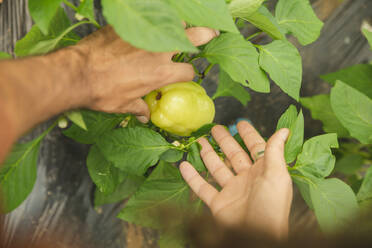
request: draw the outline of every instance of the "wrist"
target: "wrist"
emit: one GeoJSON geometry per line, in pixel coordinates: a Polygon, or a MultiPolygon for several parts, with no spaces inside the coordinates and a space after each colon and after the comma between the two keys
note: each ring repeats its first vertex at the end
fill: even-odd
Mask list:
{"type": "Polygon", "coordinates": [[[87,55],[83,51],[76,46],[72,46],[60,50],[54,53],[44,56],[44,63],[49,64],[53,64],[56,66],[53,66],[54,76],[58,82],[63,88],[59,90],[66,96],[66,103],[64,111],[71,109],[74,109],[84,107],[90,98],[90,92],[86,78],[86,72],[85,68],[87,55]]]}

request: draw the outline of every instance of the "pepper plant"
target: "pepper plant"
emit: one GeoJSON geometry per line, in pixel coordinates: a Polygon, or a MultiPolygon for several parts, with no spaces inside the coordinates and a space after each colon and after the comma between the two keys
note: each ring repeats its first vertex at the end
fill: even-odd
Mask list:
{"type": "MultiPolygon", "coordinates": [[[[358,202],[363,208],[367,209],[371,207],[372,203],[372,97],[372,64],[359,64],[341,70],[336,72],[321,76],[322,79],[333,86],[329,94],[322,94],[311,97],[305,97],[300,99],[301,104],[310,110],[313,118],[319,120],[323,123],[323,130],[327,133],[336,133],[340,141],[340,149],[336,151],[337,159],[334,174],[342,176],[347,183],[350,184],[357,197],[358,202]]],[[[369,42],[372,52],[372,33],[371,29],[362,28],[363,33],[369,42]]]]}
{"type": "MultiPolygon", "coordinates": [[[[193,64],[200,59],[205,59],[209,62],[205,69],[201,70],[194,66],[198,77],[195,81],[200,84],[214,65],[219,67],[218,87],[212,98],[227,96],[235,97],[245,106],[251,97],[246,88],[257,92],[270,93],[270,79],[292,98],[299,102],[302,77],[302,66],[301,57],[296,47],[286,39],[291,34],[303,46],[313,43],[320,34],[323,24],[316,16],[308,0],[278,0],[273,14],[265,5],[263,0],[101,0],[102,12],[105,19],[115,30],[122,39],[136,47],[155,52],[181,51],[173,60],[193,64]],[[188,26],[204,26],[219,30],[222,34],[203,47],[194,47],[186,37],[182,21],[186,22],[188,26]],[[267,44],[255,44],[251,40],[263,32],[273,40],[267,44]],[[246,38],[241,31],[247,26],[255,26],[260,31],[246,38]]],[[[91,145],[87,160],[88,172],[96,185],[95,206],[118,202],[128,199],[118,217],[129,222],[160,230],[159,246],[164,247],[183,247],[186,241],[175,237],[183,224],[181,218],[176,218],[165,230],[156,213],[160,210],[170,205],[181,211],[200,212],[203,208],[200,200],[190,200],[190,191],[177,169],[178,162],[186,159],[200,172],[207,176],[206,169],[200,157],[200,147],[196,141],[198,137],[207,136],[223,160],[223,155],[210,135],[210,130],[214,123],[208,124],[195,131],[189,136],[178,136],[161,129],[153,124],[140,124],[131,114],[110,114],[84,110],[75,110],[63,114],[59,119],[60,127],[67,127],[66,117],[72,122],[62,133],[78,142],[91,145]]],[[[304,121],[302,110],[298,111],[295,106],[290,106],[278,122],[278,128],[289,127],[291,134],[286,144],[285,155],[290,173],[310,208],[314,210],[322,231],[331,232],[347,224],[359,211],[357,196],[347,184],[336,178],[328,178],[334,169],[335,159],[331,149],[338,148],[337,130],[329,129],[330,133],[314,137],[304,142],[304,121]]],[[[27,35],[17,42],[14,53],[18,57],[42,54],[76,43],[81,39],[73,30],[80,25],[92,25],[101,28],[95,19],[93,0],[81,0],[78,6],[67,0],[29,0],[29,11],[35,23],[27,35]],[[70,21],[65,12],[66,7],[75,11],[75,19],[70,21]]],[[[32,142],[16,145],[0,170],[0,186],[6,212],[10,212],[21,204],[32,190],[36,177],[38,155],[41,141],[55,124],[32,142]]],[[[332,91],[331,99],[339,111],[335,111],[337,117],[350,134],[366,144],[371,144],[371,99],[340,81],[332,91]],[[364,111],[355,112],[344,100],[349,99],[353,106],[363,102],[364,111]],[[366,119],[356,117],[369,113],[366,119]]],[[[370,199],[372,174],[370,169],[358,195],[370,199]]],[[[338,122],[333,117],[331,126],[338,122]]],[[[237,134],[236,140],[242,141],[237,134]]]]}

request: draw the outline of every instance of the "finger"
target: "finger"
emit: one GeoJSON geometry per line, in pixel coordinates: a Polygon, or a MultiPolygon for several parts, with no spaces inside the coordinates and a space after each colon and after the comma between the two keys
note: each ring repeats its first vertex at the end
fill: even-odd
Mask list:
{"type": "Polygon", "coordinates": [[[212,128],[212,135],[219,145],[224,153],[231,163],[236,173],[239,173],[249,168],[252,164],[250,159],[248,155],[240,145],[236,141],[224,127],[220,125],[216,125],[216,126],[212,128]]]}
{"type": "Polygon", "coordinates": [[[265,153],[265,169],[276,168],[288,170],[286,168],[286,164],[284,156],[284,151],[285,143],[288,137],[289,133],[289,129],[284,128],[278,131],[268,140],[265,153]]]}
{"type": "Polygon", "coordinates": [[[257,159],[264,150],[265,152],[266,143],[265,141],[257,131],[251,124],[246,121],[242,121],[238,123],[237,128],[239,133],[243,140],[251,155],[251,156],[255,163],[257,159]]]}
{"type": "Polygon", "coordinates": [[[195,72],[192,65],[187,63],[173,63],[168,66],[163,67],[162,71],[163,70],[167,70],[168,71],[163,73],[164,76],[162,81],[160,87],[173,83],[180,82],[185,82],[192,81],[194,77],[195,73],[195,72]]]}
{"type": "Polygon", "coordinates": [[[147,104],[146,103],[143,99],[139,98],[138,98],[122,108],[123,109],[119,112],[126,113],[131,113],[135,115],[139,121],[143,123],[147,123],[149,121],[150,117],[150,111],[147,104]]]}
{"type": "Polygon", "coordinates": [[[206,44],[213,39],[219,35],[219,32],[213,29],[208,28],[204,27],[193,27],[186,30],[186,34],[191,42],[194,46],[200,46],[206,44]]]}
{"type": "MultiPolygon", "coordinates": [[[[213,39],[218,36],[219,36],[220,32],[217,30],[212,29],[204,27],[194,27],[186,29],[186,34],[190,41],[194,46],[200,46],[206,44],[213,39]]],[[[167,53],[166,55],[171,58],[178,53],[180,52],[178,51],[173,51],[175,52],[167,53]]]]}
{"type": "Polygon", "coordinates": [[[197,141],[201,144],[202,148],[200,152],[202,158],[206,166],[211,174],[220,186],[224,187],[230,179],[234,177],[234,175],[226,166],[220,158],[215,152],[211,145],[209,143],[205,138],[202,138],[197,141]]]}
{"type": "Polygon", "coordinates": [[[212,186],[205,181],[194,168],[191,164],[187,162],[183,162],[180,166],[180,170],[182,175],[184,179],[191,188],[199,198],[203,200],[210,208],[212,201],[218,193],[218,191],[212,186]]]}

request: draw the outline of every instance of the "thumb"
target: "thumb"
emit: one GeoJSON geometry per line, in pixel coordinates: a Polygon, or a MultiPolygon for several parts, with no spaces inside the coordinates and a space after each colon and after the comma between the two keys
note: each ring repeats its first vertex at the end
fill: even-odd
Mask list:
{"type": "Polygon", "coordinates": [[[147,104],[143,99],[139,98],[137,99],[136,99],[124,107],[120,112],[125,113],[131,113],[135,115],[139,121],[143,123],[147,123],[150,119],[150,111],[147,104]]]}
{"type": "Polygon", "coordinates": [[[290,132],[289,129],[283,128],[278,131],[273,135],[272,135],[268,141],[266,146],[265,157],[265,170],[270,169],[268,170],[275,169],[286,169],[286,162],[284,157],[284,153],[285,143],[288,137],[290,132]]]}

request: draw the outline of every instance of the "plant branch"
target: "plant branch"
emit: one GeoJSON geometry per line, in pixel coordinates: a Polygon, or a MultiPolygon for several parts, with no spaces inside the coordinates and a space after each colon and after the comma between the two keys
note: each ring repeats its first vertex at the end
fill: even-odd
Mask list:
{"type": "Polygon", "coordinates": [[[261,34],[263,32],[261,31],[258,32],[253,34],[246,38],[247,41],[254,38],[255,37],[261,34]]]}
{"type": "Polygon", "coordinates": [[[208,65],[206,69],[205,69],[203,73],[202,72],[199,78],[198,83],[199,84],[201,84],[203,80],[208,74],[213,67],[215,65],[211,63],[211,64],[208,65]]]}
{"type": "Polygon", "coordinates": [[[71,8],[76,12],[78,11],[78,8],[70,2],[68,0],[64,0],[62,1],[66,4],[65,5],[71,8]]]}

